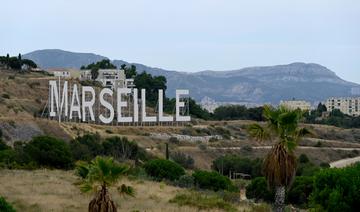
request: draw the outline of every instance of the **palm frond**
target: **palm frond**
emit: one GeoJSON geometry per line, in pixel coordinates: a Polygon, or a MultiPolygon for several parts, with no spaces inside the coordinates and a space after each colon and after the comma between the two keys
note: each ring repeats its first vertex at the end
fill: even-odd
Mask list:
{"type": "Polygon", "coordinates": [[[248,126],[247,131],[250,137],[251,137],[259,141],[264,141],[270,139],[271,137],[270,133],[264,128],[258,124],[252,124],[248,126]]]}
{"type": "Polygon", "coordinates": [[[125,186],[127,185],[123,184],[121,186],[117,188],[118,191],[120,195],[125,195],[123,196],[127,195],[133,197],[135,196],[135,192],[134,188],[130,186],[125,186]]]}
{"type": "Polygon", "coordinates": [[[93,191],[94,188],[92,184],[86,181],[80,184],[80,191],[84,193],[86,193],[92,191],[93,191]]]}
{"type": "Polygon", "coordinates": [[[76,175],[80,176],[83,179],[85,179],[87,176],[89,172],[89,166],[86,162],[80,161],[76,163],[76,167],[75,171],[76,175]]]}

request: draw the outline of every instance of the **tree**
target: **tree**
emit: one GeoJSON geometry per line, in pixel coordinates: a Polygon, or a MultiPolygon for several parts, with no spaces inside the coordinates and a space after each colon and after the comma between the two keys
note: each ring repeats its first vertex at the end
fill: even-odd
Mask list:
{"type": "Polygon", "coordinates": [[[314,178],[313,190],[310,196],[310,203],[312,207],[315,207],[316,211],[328,211],[332,212],[339,211],[346,211],[350,212],[354,211],[358,211],[360,204],[360,176],[360,162],[351,166],[339,169],[338,168],[324,169],[317,173],[314,178]]]}
{"type": "Polygon", "coordinates": [[[95,81],[97,78],[99,74],[99,69],[97,68],[92,68],[91,71],[91,78],[95,81]]]}
{"type": "Polygon", "coordinates": [[[53,137],[47,136],[39,136],[34,138],[28,143],[24,145],[24,151],[25,157],[30,157],[30,159],[36,163],[41,166],[59,168],[68,169],[73,167],[73,160],[71,152],[68,144],[63,141],[53,137]]]}
{"type": "Polygon", "coordinates": [[[98,69],[115,69],[117,68],[114,64],[113,65],[109,59],[106,59],[99,61],[95,63],[92,63],[86,66],[82,65],[80,69],[84,70],[85,69],[89,69],[91,70],[95,68],[98,69]]]}
{"type": "Polygon", "coordinates": [[[148,175],[153,177],[157,180],[167,179],[170,180],[175,180],[179,179],[179,177],[185,174],[185,170],[178,164],[174,162],[169,160],[159,159],[155,159],[147,162],[144,166],[145,171],[148,175]]]}
{"type": "Polygon", "coordinates": [[[137,74],[136,66],[134,65],[129,66],[131,67],[126,67],[125,63],[124,65],[123,63],[121,66],[121,69],[123,69],[125,73],[127,79],[128,78],[134,78],[137,74]]]}
{"type": "Polygon", "coordinates": [[[299,110],[290,110],[284,107],[279,107],[277,110],[269,106],[265,106],[263,112],[264,117],[267,123],[264,127],[258,124],[251,124],[248,128],[248,132],[251,137],[261,141],[275,141],[275,143],[270,151],[265,158],[263,164],[263,169],[264,175],[270,187],[275,189],[275,211],[284,211],[285,193],[285,188],[290,188],[292,182],[296,172],[297,161],[294,151],[300,139],[311,133],[308,129],[299,127],[299,122],[302,116],[302,112],[299,110]]]}
{"type": "Polygon", "coordinates": [[[317,110],[320,114],[320,116],[322,112],[326,112],[327,110],[326,106],[320,102],[317,107],[317,110]]]}
{"type": "MultiPolygon", "coordinates": [[[[113,158],[109,157],[97,157],[89,163],[79,162],[76,167],[76,171],[77,175],[81,177],[80,188],[81,192],[95,192],[95,196],[90,202],[88,206],[88,212],[116,212],[117,210],[115,203],[112,201],[111,196],[109,192],[109,187],[114,186],[129,170],[128,166],[121,164],[117,163],[113,158]]],[[[122,195],[134,196],[134,188],[123,184],[117,188],[118,192],[122,195]]]]}

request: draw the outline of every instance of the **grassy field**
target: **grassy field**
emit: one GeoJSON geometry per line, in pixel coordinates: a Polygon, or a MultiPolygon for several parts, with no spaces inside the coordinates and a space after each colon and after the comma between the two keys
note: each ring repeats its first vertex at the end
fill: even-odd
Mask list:
{"type": "MultiPolygon", "coordinates": [[[[42,170],[29,171],[21,170],[0,170],[0,195],[6,198],[19,211],[39,212],[58,211],[87,211],[87,206],[92,197],[90,194],[82,194],[76,186],[77,177],[73,173],[73,171],[49,170],[44,169],[42,170]]],[[[195,202],[184,201],[174,197],[178,194],[195,196],[196,192],[191,192],[181,188],[171,186],[161,182],[125,179],[118,183],[125,183],[131,185],[136,189],[136,196],[123,198],[116,194],[116,191],[112,190],[113,197],[118,207],[119,211],[178,211],[198,211],[202,208],[208,211],[224,211],[216,207],[219,205],[231,211],[268,211],[269,207],[265,205],[256,205],[246,202],[240,203],[236,205],[224,206],[220,203],[215,204],[208,201],[215,199],[212,197],[207,198],[206,201],[201,199],[195,202]]]]}

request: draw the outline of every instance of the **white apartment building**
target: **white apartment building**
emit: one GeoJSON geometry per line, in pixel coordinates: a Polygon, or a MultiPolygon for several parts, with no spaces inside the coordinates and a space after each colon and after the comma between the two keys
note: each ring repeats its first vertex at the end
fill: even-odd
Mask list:
{"type": "Polygon", "coordinates": [[[332,97],[328,99],[327,99],[325,103],[326,107],[327,107],[327,111],[331,111],[335,109],[339,109],[342,113],[353,116],[359,116],[360,114],[360,109],[359,105],[360,101],[360,97],[332,97]]]}
{"type": "MultiPolygon", "coordinates": [[[[126,77],[124,71],[125,70],[113,69],[99,69],[98,71],[99,73],[98,78],[97,76],[96,81],[100,82],[104,87],[107,87],[112,89],[115,90],[118,88],[123,88],[127,86],[126,83],[126,77]]],[[[91,74],[91,70],[80,70],[81,74],[80,75],[80,80],[92,80],[91,74]]]]}
{"type": "Polygon", "coordinates": [[[311,103],[303,100],[288,100],[284,101],[280,101],[280,106],[283,106],[289,109],[294,110],[299,109],[305,111],[309,111],[311,108],[311,103]]]}

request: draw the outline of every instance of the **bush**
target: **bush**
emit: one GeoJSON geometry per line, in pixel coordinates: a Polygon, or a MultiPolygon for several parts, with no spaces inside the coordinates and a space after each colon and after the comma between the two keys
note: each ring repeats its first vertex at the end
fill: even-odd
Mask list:
{"type": "Polygon", "coordinates": [[[291,188],[288,192],[287,195],[287,200],[289,203],[305,207],[307,206],[309,197],[313,189],[313,182],[314,178],[311,176],[312,177],[306,176],[299,176],[301,177],[296,177],[293,184],[291,188]]]}
{"type": "Polygon", "coordinates": [[[245,153],[253,152],[251,151],[253,150],[252,146],[248,145],[245,145],[245,146],[241,148],[241,151],[245,153]]]}
{"type": "Polygon", "coordinates": [[[4,150],[11,149],[10,145],[9,147],[0,137],[0,151],[4,150]]]}
{"type": "Polygon", "coordinates": [[[3,95],[2,93],[2,97],[6,99],[10,99],[10,95],[6,93],[4,93],[3,95]]]}
{"type": "Polygon", "coordinates": [[[118,160],[125,160],[129,159],[134,160],[141,159],[145,160],[146,158],[146,152],[142,149],[140,149],[136,143],[132,141],[130,141],[125,137],[119,138],[121,137],[110,137],[112,138],[107,138],[103,143],[104,154],[108,156],[111,156],[118,160]]]}
{"type": "Polygon", "coordinates": [[[320,168],[320,167],[313,164],[314,163],[308,162],[306,163],[302,163],[298,164],[296,172],[297,177],[298,176],[312,176],[321,169],[320,168]]]}
{"type": "Polygon", "coordinates": [[[301,163],[305,163],[309,162],[309,159],[306,154],[301,154],[298,159],[299,162],[301,163]]]}
{"type": "Polygon", "coordinates": [[[169,143],[175,144],[179,144],[179,140],[175,137],[170,137],[169,139],[169,143]]]}
{"type": "Polygon", "coordinates": [[[221,190],[229,190],[231,191],[236,190],[229,178],[222,175],[216,172],[212,171],[212,172],[197,170],[191,175],[194,177],[194,181],[195,185],[202,189],[207,189],[216,191],[221,190]]]}
{"type": "Polygon", "coordinates": [[[160,159],[155,159],[147,162],[144,166],[145,170],[148,175],[153,177],[158,180],[166,179],[171,180],[176,180],[180,178],[180,176],[184,175],[185,173],[184,169],[178,164],[174,162],[168,160],[160,159]]]}
{"type": "Polygon", "coordinates": [[[175,181],[175,185],[183,188],[190,188],[194,186],[194,178],[192,176],[186,175],[184,175],[179,178],[179,179],[175,181]]]}
{"type": "MultiPolygon", "coordinates": [[[[308,203],[309,196],[313,190],[313,177],[295,177],[294,182],[292,186],[288,192],[287,190],[286,197],[286,202],[296,205],[306,207],[308,203]]],[[[257,201],[262,200],[268,202],[272,202],[274,199],[274,191],[269,191],[265,177],[259,177],[252,180],[250,184],[246,188],[246,194],[247,198],[251,199],[255,199],[257,201]]]]}
{"type": "Polygon", "coordinates": [[[80,136],[70,142],[70,146],[73,157],[76,160],[80,160],[89,161],[96,157],[98,155],[102,155],[103,153],[103,148],[99,134],[85,134],[87,135],[80,136]]]}
{"type": "Polygon", "coordinates": [[[216,195],[207,195],[195,192],[190,192],[192,193],[187,193],[177,194],[174,198],[169,201],[171,203],[176,203],[180,206],[184,206],[185,205],[198,208],[200,210],[221,209],[225,210],[226,211],[236,211],[235,207],[233,206],[229,203],[224,201],[223,199],[216,195]]]}
{"type": "Polygon", "coordinates": [[[63,168],[67,169],[73,167],[73,162],[71,152],[69,147],[64,141],[48,136],[40,136],[32,139],[29,143],[25,145],[24,149],[24,153],[30,157],[32,161],[36,162],[38,165],[43,166],[58,168],[63,168]]]}
{"type": "Polygon", "coordinates": [[[329,169],[324,169],[315,175],[313,192],[311,194],[310,198],[311,206],[315,207],[320,210],[333,211],[357,211],[360,206],[360,201],[359,203],[360,195],[360,162],[352,166],[340,169],[335,168],[329,169]]]}
{"type": "Polygon", "coordinates": [[[3,212],[14,212],[16,211],[11,204],[8,203],[4,198],[0,196],[0,211],[3,212]]]}
{"type": "Polygon", "coordinates": [[[108,134],[113,134],[113,131],[109,129],[107,129],[104,131],[108,134]]]}
{"type": "Polygon", "coordinates": [[[202,144],[201,142],[198,146],[198,147],[200,150],[205,151],[207,148],[206,144],[202,144]]]}
{"type": "Polygon", "coordinates": [[[175,152],[171,154],[170,158],[175,162],[181,165],[185,168],[188,169],[192,169],[194,166],[194,159],[190,156],[180,152],[175,152]]]}
{"type": "Polygon", "coordinates": [[[251,180],[251,182],[246,188],[246,195],[248,199],[255,199],[256,201],[261,200],[269,202],[273,201],[274,197],[274,193],[273,191],[269,191],[268,188],[266,180],[264,177],[258,177],[251,180]]]}
{"type": "Polygon", "coordinates": [[[262,166],[262,160],[259,159],[251,160],[247,158],[243,158],[237,155],[226,155],[220,157],[213,161],[212,168],[214,170],[220,172],[225,176],[229,176],[230,172],[236,172],[241,173],[248,174],[254,177],[262,176],[261,172],[262,166]]]}

